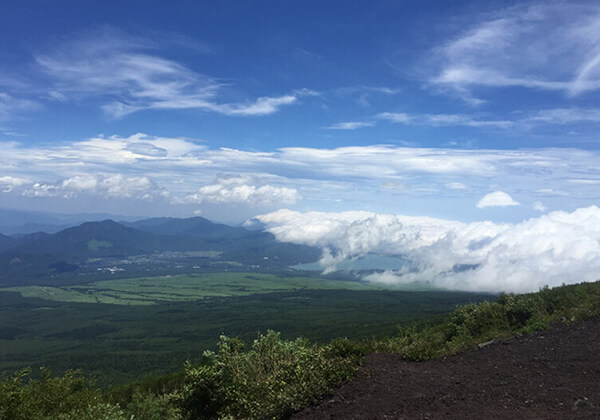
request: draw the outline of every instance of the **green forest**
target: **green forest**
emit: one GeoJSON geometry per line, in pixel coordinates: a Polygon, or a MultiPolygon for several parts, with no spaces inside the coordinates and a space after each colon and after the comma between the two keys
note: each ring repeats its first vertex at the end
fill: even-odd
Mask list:
{"type": "MultiPolygon", "coordinates": [[[[408,360],[421,361],[460,351],[493,338],[506,338],[549,328],[556,323],[571,323],[600,314],[600,282],[541,289],[538,293],[518,295],[504,294],[457,305],[453,310],[443,312],[443,304],[431,306],[419,316],[388,312],[388,322],[395,325],[394,329],[368,335],[370,317],[360,314],[365,330],[353,337],[346,333],[354,329],[358,320],[349,319],[349,329],[343,329],[343,323],[334,324],[344,317],[339,313],[336,321],[333,311],[328,318],[318,318],[338,329],[335,338],[325,339],[328,334],[321,332],[322,337],[312,337],[290,330],[284,335],[268,327],[255,335],[253,339],[235,334],[214,332],[212,348],[185,362],[168,374],[146,376],[141,372],[128,383],[101,385],[86,371],[69,370],[54,376],[48,367],[23,368],[4,373],[0,382],[0,419],[210,419],[214,418],[273,419],[283,418],[317,401],[354,375],[367,354],[375,351],[398,353],[408,360]]],[[[419,292],[411,292],[318,290],[317,295],[331,293],[326,299],[336,296],[345,297],[347,305],[344,316],[352,312],[351,294],[375,293],[373,307],[378,307],[384,296],[389,296],[388,304],[403,307],[402,301],[397,299],[404,293],[414,304],[419,301],[419,292]]],[[[111,308],[162,308],[162,305],[112,305],[111,308]]],[[[302,302],[300,292],[289,292],[293,302],[302,302]]],[[[305,319],[304,332],[309,332],[312,320],[305,319]]],[[[267,294],[233,298],[244,299],[272,296],[267,294]]],[[[50,306],[49,312],[60,310],[61,302],[50,306]]],[[[80,304],[92,307],[103,308],[102,304],[80,304]]],[[[30,298],[22,298],[21,305],[25,305],[30,298]]]]}

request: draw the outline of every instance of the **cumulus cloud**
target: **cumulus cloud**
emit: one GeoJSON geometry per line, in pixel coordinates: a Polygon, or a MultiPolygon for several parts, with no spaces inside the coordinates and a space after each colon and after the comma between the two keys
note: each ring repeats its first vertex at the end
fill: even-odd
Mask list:
{"type": "Polygon", "coordinates": [[[22,194],[29,197],[61,197],[69,200],[82,194],[95,195],[107,198],[131,198],[148,200],[161,196],[169,195],[168,193],[160,189],[147,177],[127,177],[120,174],[114,174],[105,176],[87,175],[79,175],[65,179],[55,184],[43,183],[36,182],[29,186],[22,194]]]}
{"type": "Polygon", "coordinates": [[[511,196],[504,192],[500,191],[496,191],[486,195],[477,202],[476,206],[477,208],[494,207],[498,207],[517,206],[521,204],[514,200],[511,196]]]}
{"type": "Polygon", "coordinates": [[[286,205],[293,204],[301,197],[296,189],[265,184],[261,185],[254,185],[258,180],[248,176],[234,176],[220,175],[212,184],[203,186],[196,192],[185,197],[185,201],[189,202],[200,203],[204,202],[213,203],[241,203],[255,206],[274,205],[286,205]]]}
{"type": "Polygon", "coordinates": [[[0,179],[0,191],[5,192],[11,192],[14,188],[19,187],[29,182],[27,179],[23,178],[8,176],[2,176],[0,179]]]}
{"type": "Polygon", "coordinates": [[[326,213],[320,212],[302,213],[286,210],[259,216],[258,220],[281,241],[318,246],[324,249],[322,264],[325,269],[333,270],[340,261],[373,253],[401,257],[407,261],[402,269],[370,274],[365,279],[389,284],[422,283],[452,289],[499,292],[523,292],[534,291],[545,285],[556,286],[562,284],[600,279],[600,210],[596,205],[571,212],[553,212],[515,224],[500,224],[489,222],[464,223],[441,219],[361,212],[326,213]]]}
{"type": "Polygon", "coordinates": [[[23,192],[23,195],[27,197],[55,197],[60,194],[58,186],[54,185],[45,184],[36,182],[23,192]]]}

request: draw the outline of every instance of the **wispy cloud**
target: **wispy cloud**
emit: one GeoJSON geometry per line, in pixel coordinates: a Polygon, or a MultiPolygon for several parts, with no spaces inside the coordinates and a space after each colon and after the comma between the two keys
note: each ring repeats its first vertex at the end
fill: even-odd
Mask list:
{"type": "Polygon", "coordinates": [[[395,123],[433,126],[457,126],[480,127],[488,127],[507,128],[512,126],[515,122],[508,120],[492,120],[478,119],[468,115],[458,114],[412,114],[404,113],[382,112],[375,117],[395,123]]]}
{"type": "Polygon", "coordinates": [[[500,87],[520,87],[528,89],[562,91],[571,96],[600,89],[600,7],[593,3],[551,2],[511,7],[495,14],[482,16],[479,22],[472,25],[450,42],[438,46],[432,53],[440,58],[437,72],[428,80],[434,85],[450,88],[466,99],[477,101],[468,90],[477,86],[500,87]]]}
{"type": "Polygon", "coordinates": [[[18,98],[8,94],[4,92],[0,92],[0,121],[4,121],[13,119],[22,113],[28,111],[39,109],[41,106],[40,104],[32,100],[22,98],[18,98]]]}
{"type": "Polygon", "coordinates": [[[527,118],[525,121],[531,123],[559,124],[588,123],[600,123],[600,109],[594,108],[580,108],[575,107],[571,108],[560,108],[541,110],[527,118]]]}
{"type": "Polygon", "coordinates": [[[352,96],[360,106],[366,108],[371,107],[371,98],[377,96],[389,96],[401,94],[402,89],[396,87],[378,86],[357,85],[355,86],[347,86],[333,89],[333,94],[344,96],[352,96]]]}
{"type": "Polygon", "coordinates": [[[534,127],[553,125],[571,125],[591,123],[596,124],[600,123],[600,108],[589,108],[571,107],[569,108],[558,108],[542,109],[530,112],[513,112],[503,118],[491,118],[485,115],[478,114],[419,114],[400,112],[384,112],[377,114],[374,118],[395,123],[409,125],[419,125],[436,127],[459,126],[479,128],[518,129],[528,129],[534,127]]]}
{"type": "Polygon", "coordinates": [[[283,106],[295,103],[304,92],[300,90],[279,96],[266,96],[240,103],[224,103],[219,101],[219,91],[223,84],[213,78],[196,72],[177,62],[159,56],[155,45],[145,40],[133,37],[109,28],[104,28],[90,36],[58,45],[53,50],[36,56],[36,62],[40,69],[53,81],[54,85],[49,92],[49,96],[63,100],[89,96],[98,96],[106,102],[101,107],[108,115],[119,118],[138,111],[150,109],[197,109],[235,116],[259,116],[275,113],[283,106]]]}
{"type": "Polygon", "coordinates": [[[338,130],[355,130],[361,128],[374,126],[376,124],[373,122],[340,122],[324,128],[327,128],[325,129],[338,130]]]}
{"type": "Polygon", "coordinates": [[[402,88],[383,86],[372,86],[359,85],[355,86],[350,86],[342,87],[335,89],[335,93],[344,95],[359,94],[365,94],[363,93],[372,94],[393,95],[397,95],[402,92],[402,88]]]}
{"type": "Polygon", "coordinates": [[[463,203],[470,202],[473,208],[483,195],[495,190],[519,197],[524,209],[531,208],[532,203],[525,203],[521,196],[554,204],[556,200],[591,204],[600,198],[598,187],[600,181],[599,152],[574,149],[482,150],[450,148],[421,148],[384,145],[359,146],[324,149],[303,147],[285,148],[264,152],[229,149],[210,149],[206,143],[179,138],[168,138],[136,134],[128,137],[97,137],[78,142],[34,146],[12,142],[1,143],[0,165],[3,169],[3,194],[76,198],[86,194],[142,198],[148,193],[153,199],[181,203],[221,203],[247,200],[245,204],[269,203],[273,206],[304,202],[319,206],[338,201],[348,208],[366,204],[393,207],[411,197],[434,197],[439,200],[461,197],[463,203]]]}

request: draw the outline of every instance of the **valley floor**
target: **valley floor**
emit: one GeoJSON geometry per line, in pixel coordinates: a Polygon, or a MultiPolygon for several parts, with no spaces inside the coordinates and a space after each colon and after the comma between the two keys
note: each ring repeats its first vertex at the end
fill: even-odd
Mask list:
{"type": "Polygon", "coordinates": [[[425,362],[406,362],[396,355],[371,354],[355,379],[345,385],[319,405],[310,408],[293,416],[293,420],[308,419],[385,419],[545,418],[600,418],[600,316],[571,326],[560,325],[551,330],[522,336],[509,341],[498,342],[459,354],[425,362]]]}

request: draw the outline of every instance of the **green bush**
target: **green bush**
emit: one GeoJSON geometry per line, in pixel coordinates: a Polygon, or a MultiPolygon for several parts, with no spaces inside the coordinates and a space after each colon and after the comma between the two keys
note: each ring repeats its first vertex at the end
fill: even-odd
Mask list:
{"type": "Polygon", "coordinates": [[[259,335],[249,350],[245,351],[242,341],[221,336],[218,353],[205,352],[205,362],[199,366],[186,365],[186,382],[181,397],[182,407],[188,418],[196,419],[209,418],[233,418],[256,419],[280,418],[306,406],[334,388],[354,373],[357,367],[357,349],[344,340],[337,341],[327,346],[312,345],[305,339],[300,338],[293,341],[281,340],[279,333],[270,331],[265,335],[259,335]]]}
{"type": "Polygon", "coordinates": [[[181,416],[179,409],[174,400],[174,395],[183,387],[184,374],[183,370],[169,375],[146,377],[136,382],[112,388],[106,392],[105,398],[110,404],[124,407],[128,420],[132,417],[135,419],[179,419],[181,416]]]}
{"type": "MultiPolygon", "coordinates": [[[[56,419],[60,420],[131,420],[132,418],[125,415],[124,411],[119,406],[108,403],[98,403],[98,404],[82,408],[75,409],[68,413],[59,415],[56,419]]],[[[140,419],[144,419],[144,417],[139,417],[140,419]]]]}
{"type": "Polygon", "coordinates": [[[504,294],[500,297],[499,302],[503,308],[507,319],[512,329],[516,329],[525,327],[530,319],[537,315],[538,319],[541,316],[546,316],[545,305],[539,294],[528,294],[522,295],[504,294]]]}
{"type": "Polygon", "coordinates": [[[485,338],[508,330],[508,324],[501,305],[495,302],[486,302],[479,304],[475,304],[459,305],[449,316],[447,332],[449,341],[468,343],[472,338],[485,338]]]}
{"type": "Polygon", "coordinates": [[[436,324],[429,323],[407,326],[400,326],[396,335],[388,339],[369,342],[368,347],[370,351],[379,351],[396,353],[408,360],[420,361],[438,357],[447,353],[454,353],[479,343],[495,338],[547,329],[554,322],[562,321],[571,322],[588,318],[600,314],[600,282],[596,282],[552,288],[544,287],[539,292],[521,295],[501,294],[497,302],[484,302],[477,304],[458,305],[454,311],[436,324]]]}
{"type": "Polygon", "coordinates": [[[0,420],[32,420],[52,418],[56,418],[60,415],[78,410],[84,410],[101,402],[101,395],[98,389],[82,376],[79,371],[67,371],[63,377],[52,377],[50,369],[42,368],[40,372],[40,379],[31,379],[31,369],[24,369],[16,373],[11,377],[4,376],[0,377],[0,420]]]}
{"type": "Polygon", "coordinates": [[[128,419],[159,420],[176,420],[183,419],[179,408],[174,405],[172,399],[169,395],[156,395],[148,393],[135,392],[131,401],[127,406],[125,411],[128,419]]]}

